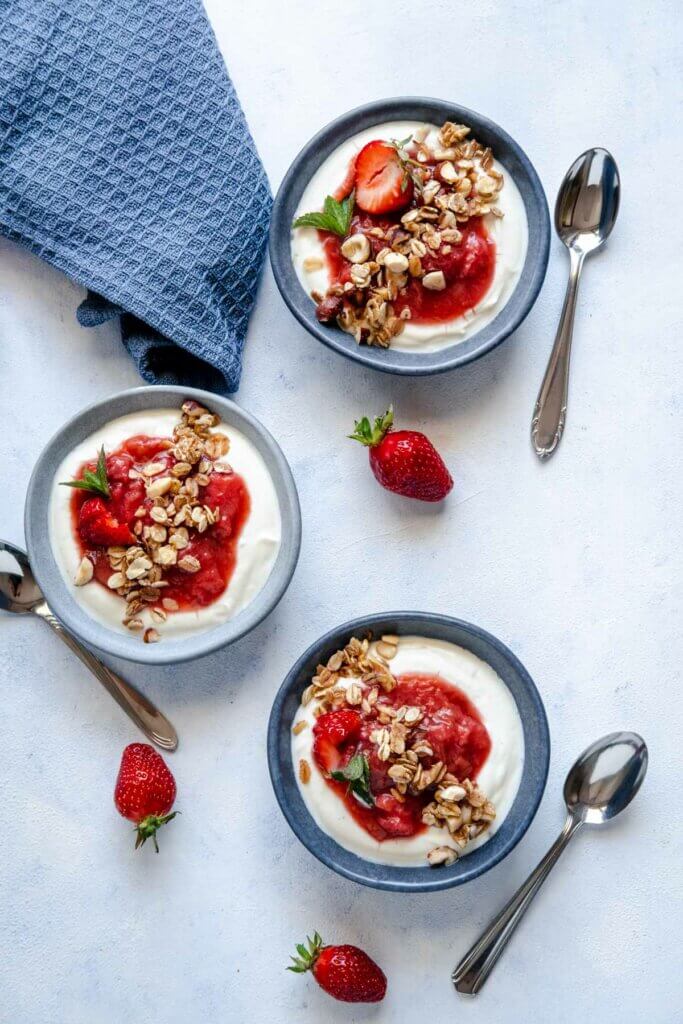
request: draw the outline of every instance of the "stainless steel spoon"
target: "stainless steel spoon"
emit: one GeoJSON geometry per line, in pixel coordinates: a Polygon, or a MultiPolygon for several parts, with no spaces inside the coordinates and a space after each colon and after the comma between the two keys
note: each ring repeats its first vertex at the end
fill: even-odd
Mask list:
{"type": "Polygon", "coordinates": [[[565,781],[564,794],[568,814],[563,830],[544,858],[453,971],[452,978],[457,992],[474,996],[480,990],[533,899],[573,835],[585,824],[601,825],[620,813],[636,795],[645,776],[648,762],[648,751],[644,740],[637,734],[629,732],[615,732],[600,739],[586,749],[572,767],[565,781]]]}
{"type": "Polygon", "coordinates": [[[606,149],[593,148],[581,155],[570,167],[560,188],[555,207],[555,228],[560,239],[569,250],[570,264],[569,282],[555,342],[533,414],[531,430],[532,445],[541,460],[549,458],[557,448],[565,426],[571,346],[578,284],[585,257],[603,244],[611,232],[617,217],[620,195],[620,181],[616,161],[606,149]]]}
{"type": "Polygon", "coordinates": [[[0,540],[0,611],[20,614],[33,613],[46,621],[60,638],[93,673],[132,720],[153,743],[164,750],[174,751],[178,744],[178,737],[175,729],[165,716],[141,693],[111,670],[70,634],[50,610],[33,576],[27,554],[21,549],[8,542],[0,540]]]}

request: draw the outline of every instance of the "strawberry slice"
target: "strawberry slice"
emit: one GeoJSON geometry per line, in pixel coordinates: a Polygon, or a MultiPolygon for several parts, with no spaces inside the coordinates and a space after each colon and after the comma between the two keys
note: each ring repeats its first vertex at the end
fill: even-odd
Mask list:
{"type": "Polygon", "coordinates": [[[100,498],[93,498],[85,501],[79,511],[78,529],[82,540],[86,544],[106,546],[127,546],[135,543],[135,539],[127,525],[121,524],[108,508],[104,500],[100,498]]]}
{"type": "Polygon", "coordinates": [[[349,710],[340,710],[321,715],[313,728],[314,739],[313,748],[313,755],[319,767],[324,771],[329,773],[339,768],[341,761],[340,747],[348,741],[357,738],[361,728],[361,717],[358,712],[349,710]]]}
{"type": "Polygon", "coordinates": [[[356,180],[355,203],[361,210],[374,214],[382,214],[401,209],[408,205],[413,196],[413,185],[404,168],[395,147],[378,139],[369,143],[361,150],[356,159],[356,180]]]}

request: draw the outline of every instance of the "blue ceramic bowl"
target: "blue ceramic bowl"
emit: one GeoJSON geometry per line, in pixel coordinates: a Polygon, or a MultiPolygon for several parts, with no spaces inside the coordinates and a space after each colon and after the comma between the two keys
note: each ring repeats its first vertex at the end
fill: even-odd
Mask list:
{"type": "Polygon", "coordinates": [[[478,627],[443,615],[405,611],[374,615],[347,622],[324,635],[301,656],[287,676],[275,699],[270,718],[267,743],[270,775],[278,802],[292,830],[312,854],[337,873],[362,884],[391,891],[424,892],[440,890],[465,883],[488,871],[511,851],[524,835],[535,815],[545,788],[549,766],[550,742],[546,714],[539,694],[530,676],[509,649],[494,637],[478,627]],[[470,651],[492,667],[508,687],[517,705],[523,727],[525,758],[519,789],[510,812],[498,830],[486,843],[448,867],[397,867],[370,862],[345,849],[320,829],[306,807],[300,793],[291,754],[291,727],[303,693],[319,663],[323,663],[353,635],[363,637],[369,629],[375,636],[387,634],[424,636],[454,643],[470,651]]]}
{"type": "Polygon", "coordinates": [[[25,508],[25,533],[30,563],[36,579],[50,607],[67,628],[87,644],[105,653],[140,663],[163,664],[180,662],[202,656],[233,642],[254,628],[279,602],[290,582],[298,559],[301,537],[301,518],[296,488],[287,461],[274,439],[257,420],[234,403],[217,395],[197,389],[173,386],[152,386],[120,392],[85,409],[66,423],[48,443],[38,459],[29,483],[25,508]],[[139,636],[127,635],[111,630],[89,615],[76,603],[55,559],[49,539],[49,509],[55,469],[69,452],[92,433],[115,418],[137,411],[180,407],[184,399],[194,399],[220,416],[225,425],[241,431],[260,453],[271,476],[279,503],[282,528],[281,546],[271,573],[264,587],[248,605],[232,619],[206,632],[174,639],[169,637],[156,644],[144,644],[139,636]]]}
{"type": "Polygon", "coordinates": [[[337,352],[362,364],[391,373],[419,376],[444,372],[473,361],[496,347],[516,330],[532,308],[545,277],[549,255],[550,223],[546,197],[537,174],[522,148],[500,127],[482,115],[456,104],[430,98],[404,97],[372,102],[350,111],[332,122],[315,135],[294,160],[283,180],[274,203],[270,232],[270,259],[276,283],[290,311],[312,335],[337,352]],[[349,137],[376,124],[400,119],[440,124],[449,120],[469,125],[480,142],[491,147],[495,156],[515,181],[525,205],[529,236],[525,263],[515,290],[493,321],[468,338],[438,352],[417,354],[357,344],[353,337],[335,325],[321,324],[316,317],[314,304],[299,282],[291,260],[291,225],[303,192],[315,172],[334,150],[349,137]]]}

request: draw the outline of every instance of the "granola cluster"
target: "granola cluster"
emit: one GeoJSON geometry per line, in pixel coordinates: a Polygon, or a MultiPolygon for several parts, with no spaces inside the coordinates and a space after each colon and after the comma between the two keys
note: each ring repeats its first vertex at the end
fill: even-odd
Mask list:
{"type": "MultiPolygon", "coordinates": [[[[162,594],[169,583],[164,577],[171,568],[191,575],[200,571],[201,563],[195,556],[183,553],[195,535],[204,533],[220,520],[220,510],[203,504],[199,491],[208,485],[212,473],[232,473],[231,466],[217,461],[229,451],[229,438],[211,430],[220,423],[220,418],[194,401],[186,401],[182,407],[182,417],[166,446],[175,460],[172,464],[152,460],[138,469],[131,469],[128,477],[144,481],[146,497],[152,504],[137,507],[132,531],[138,542],[132,546],[106,548],[111,572],[106,585],[126,601],[123,623],[132,631],[143,631],[143,641],[150,643],[160,640],[159,632],[152,627],[145,629],[140,614],[147,607],[153,621],[158,624],[165,622],[168,613],[179,610],[177,601],[162,594]]],[[[86,556],[81,563],[75,582],[78,586],[90,581],[93,575],[92,562],[86,556]]]]}
{"type": "MultiPolygon", "coordinates": [[[[390,791],[395,800],[404,803],[406,795],[429,795],[432,799],[422,809],[423,824],[444,829],[455,846],[445,845],[430,850],[427,859],[430,865],[451,864],[457,859],[458,851],[487,829],[495,818],[495,808],[471,779],[460,780],[450,773],[444,763],[435,759],[434,752],[421,725],[424,714],[420,707],[405,705],[397,708],[383,701],[381,696],[394,690],[396,682],[388,664],[398,651],[399,638],[388,634],[372,646],[369,639],[352,638],[345,648],[334,653],[325,665],[319,665],[311,682],[302,695],[302,705],[317,701],[313,712],[316,717],[333,710],[348,708],[360,709],[366,717],[376,719],[376,727],[370,735],[379,759],[388,764],[388,774],[394,784],[390,791]],[[351,684],[338,685],[338,680],[352,677],[351,684]]],[[[310,780],[310,766],[303,760],[299,766],[300,778],[303,784],[310,780]]],[[[307,726],[303,719],[293,728],[296,733],[307,726]]]]}
{"type": "Polygon", "coordinates": [[[423,260],[430,253],[448,253],[463,240],[459,226],[473,217],[491,214],[502,218],[502,211],[494,204],[503,186],[503,175],[494,167],[491,149],[468,137],[471,130],[468,126],[446,122],[439,131],[437,145],[431,149],[427,144],[428,128],[412,137],[409,150],[397,149],[413,184],[414,194],[411,206],[402,216],[399,223],[385,230],[378,226],[351,236],[342,243],[341,252],[351,263],[350,281],[332,285],[325,296],[315,295],[320,320],[336,320],[342,329],[352,334],[358,343],[388,347],[410,317],[410,310],[406,307],[396,316],[393,304],[411,279],[418,279],[427,290],[440,291],[447,286],[441,270],[424,270],[423,260]]]}

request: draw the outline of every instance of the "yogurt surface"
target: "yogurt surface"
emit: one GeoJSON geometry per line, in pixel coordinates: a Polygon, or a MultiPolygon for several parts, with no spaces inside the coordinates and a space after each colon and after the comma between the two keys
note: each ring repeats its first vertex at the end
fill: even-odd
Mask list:
{"type": "MultiPolygon", "coordinates": [[[[519,787],[524,763],[524,744],[522,724],[513,695],[491,666],[460,646],[430,638],[407,636],[400,638],[397,655],[390,662],[390,670],[396,677],[406,673],[421,673],[439,677],[460,689],[475,705],[491,739],[491,750],[476,780],[478,786],[495,805],[496,817],[488,829],[468,843],[458,854],[462,857],[482,845],[496,832],[510,811],[519,787]]],[[[298,709],[292,726],[305,719],[308,727],[292,736],[292,756],[295,767],[303,757],[311,766],[311,779],[305,784],[297,777],[302,799],[320,828],[346,849],[369,861],[406,867],[427,866],[426,854],[436,846],[451,845],[447,830],[431,826],[412,837],[377,841],[351,817],[344,804],[328,786],[312,755],[315,700],[298,709]]],[[[354,679],[338,679],[338,686],[351,685],[354,679]]]]}
{"type": "MultiPolygon", "coordinates": [[[[209,630],[234,617],[253,600],[266,583],[275,562],[281,541],[281,516],[276,491],[263,459],[253,444],[238,430],[221,422],[217,429],[229,437],[231,447],[225,461],[245,480],[251,499],[251,508],[238,540],[236,566],[225,590],[212,604],[198,610],[173,612],[163,624],[163,635],[176,638],[209,630]]],[[[180,418],[180,409],[156,409],[126,415],[110,422],[88,437],[66,456],[55,472],[50,505],[49,522],[50,539],[55,558],[73,598],[91,617],[118,633],[131,634],[121,620],[126,601],[94,580],[79,588],[73,583],[82,558],[73,530],[71,514],[72,488],[60,486],[60,482],[74,479],[83,463],[94,458],[103,444],[108,454],[134,435],[170,437],[180,418]]],[[[139,613],[146,627],[154,624],[148,609],[139,613]]]]}
{"type": "MultiPolygon", "coordinates": [[[[392,339],[391,348],[419,354],[438,351],[462,341],[479,331],[494,319],[512,295],[523,268],[528,242],[528,228],[523,200],[512,177],[505,167],[494,159],[493,167],[504,175],[504,186],[495,201],[504,216],[500,218],[488,213],[483,219],[488,233],[496,244],[496,261],[493,281],[482,301],[463,315],[452,320],[438,323],[415,323],[407,320],[402,332],[392,339]]],[[[344,179],[351,159],[370,141],[400,139],[420,133],[429,146],[436,137],[439,127],[412,121],[402,121],[376,125],[349,138],[326,159],[310,180],[301,198],[295,217],[321,208],[326,195],[334,193],[344,179]]],[[[292,229],[291,250],[293,265],[304,290],[310,295],[314,290],[323,295],[332,282],[317,229],[310,227],[292,229]],[[310,258],[322,260],[322,268],[308,271],[303,264],[310,258]]]]}

